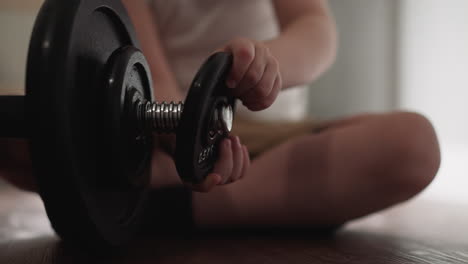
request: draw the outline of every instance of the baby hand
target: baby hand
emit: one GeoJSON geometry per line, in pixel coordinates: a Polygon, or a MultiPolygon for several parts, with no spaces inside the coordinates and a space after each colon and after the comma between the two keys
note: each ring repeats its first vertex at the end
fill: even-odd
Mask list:
{"type": "Polygon", "coordinates": [[[282,85],[282,81],[277,60],[271,53],[265,44],[245,38],[240,38],[232,40],[221,50],[233,53],[233,65],[227,80],[227,86],[232,89],[232,94],[240,99],[247,108],[253,111],[259,111],[267,108],[271,106],[277,97],[282,85]]]}
{"type": "Polygon", "coordinates": [[[232,183],[243,178],[245,176],[250,165],[250,158],[246,147],[242,146],[238,137],[231,136],[220,142],[219,151],[219,157],[214,166],[213,172],[208,175],[202,183],[195,185],[191,185],[192,190],[200,192],[210,192],[215,186],[232,183]]]}

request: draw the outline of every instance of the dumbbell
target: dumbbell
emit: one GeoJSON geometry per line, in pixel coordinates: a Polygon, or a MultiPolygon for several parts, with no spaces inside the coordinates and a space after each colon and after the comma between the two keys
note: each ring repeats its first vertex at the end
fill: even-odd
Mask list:
{"type": "Polygon", "coordinates": [[[215,53],[202,65],[190,88],[185,103],[155,103],[151,77],[148,65],[140,49],[133,26],[120,0],[46,0],[40,10],[32,34],[28,56],[25,96],[0,96],[0,121],[3,126],[0,136],[28,138],[34,174],[50,221],[57,234],[64,239],[92,248],[112,248],[124,245],[140,228],[148,206],[150,167],[154,132],[176,133],[175,161],[178,172],[184,181],[195,183],[201,182],[212,169],[217,156],[217,145],[228,133],[231,128],[235,104],[235,99],[226,92],[225,80],[232,64],[232,56],[226,53],[215,53]]]}
{"type": "MultiPolygon", "coordinates": [[[[234,98],[228,95],[224,82],[232,61],[231,55],[227,53],[218,53],[211,56],[200,69],[193,81],[185,103],[180,102],[160,103],[145,99],[142,92],[136,88],[140,79],[134,76],[146,76],[147,80],[143,84],[149,87],[151,82],[146,62],[142,53],[134,47],[125,47],[115,53],[110,60],[112,65],[107,79],[111,91],[122,90],[121,98],[126,98],[120,101],[120,111],[126,113],[124,128],[131,128],[131,136],[144,143],[152,133],[175,133],[177,142],[175,152],[176,167],[180,176],[184,181],[192,183],[200,183],[211,169],[216,158],[216,144],[231,131],[233,120],[234,98]]],[[[117,127],[123,125],[119,123],[117,127]]],[[[127,139],[128,134],[124,134],[127,139]]]]}

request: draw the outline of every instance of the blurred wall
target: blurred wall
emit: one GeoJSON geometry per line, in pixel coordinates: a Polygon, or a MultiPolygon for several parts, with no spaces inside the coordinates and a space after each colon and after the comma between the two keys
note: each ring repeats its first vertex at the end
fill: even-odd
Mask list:
{"type": "Polygon", "coordinates": [[[398,1],[380,0],[352,0],[348,1],[338,0],[331,0],[330,4],[336,19],[340,37],[338,55],[336,62],[332,69],[315,83],[311,92],[309,107],[312,116],[331,118],[367,111],[383,111],[391,109],[395,106],[396,92],[396,73],[395,68],[396,64],[396,38],[398,1]]]}
{"type": "Polygon", "coordinates": [[[24,76],[29,39],[31,34],[33,23],[41,1],[25,0],[14,1],[10,0],[0,0],[0,33],[2,37],[0,49],[0,94],[13,94],[24,93],[24,76]]]}
{"type": "Polygon", "coordinates": [[[400,81],[399,106],[424,113],[433,123],[438,134],[441,147],[442,157],[441,169],[436,179],[429,189],[427,195],[435,198],[447,200],[468,201],[468,193],[466,189],[468,185],[467,171],[468,151],[468,88],[468,0],[406,0],[401,2],[400,56],[399,71],[400,81]]]}
{"type": "Polygon", "coordinates": [[[468,0],[407,0],[402,2],[401,27],[401,45],[400,81],[401,89],[399,99],[401,106],[424,112],[434,120],[441,136],[447,144],[468,146],[468,123],[464,122],[468,113],[468,0]]]}

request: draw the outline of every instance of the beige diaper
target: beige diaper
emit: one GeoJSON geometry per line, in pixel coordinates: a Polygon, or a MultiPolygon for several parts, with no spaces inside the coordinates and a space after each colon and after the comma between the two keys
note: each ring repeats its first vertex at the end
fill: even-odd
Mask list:
{"type": "Polygon", "coordinates": [[[294,122],[282,121],[277,121],[273,122],[267,121],[250,120],[244,118],[236,117],[233,128],[232,134],[240,137],[242,143],[248,147],[250,154],[252,158],[256,157],[267,150],[284,142],[292,138],[307,134],[316,133],[319,129],[319,122],[310,120],[294,122]]]}

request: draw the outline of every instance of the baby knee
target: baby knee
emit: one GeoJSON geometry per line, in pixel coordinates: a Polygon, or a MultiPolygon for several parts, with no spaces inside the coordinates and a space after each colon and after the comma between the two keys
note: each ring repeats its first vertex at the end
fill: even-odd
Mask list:
{"type": "Polygon", "coordinates": [[[408,198],[421,191],[430,184],[436,175],[440,164],[440,152],[437,137],[434,129],[430,121],[425,117],[417,113],[402,112],[393,114],[390,129],[393,131],[392,142],[388,142],[392,151],[391,156],[392,161],[391,163],[392,169],[391,178],[397,190],[408,198]]]}

